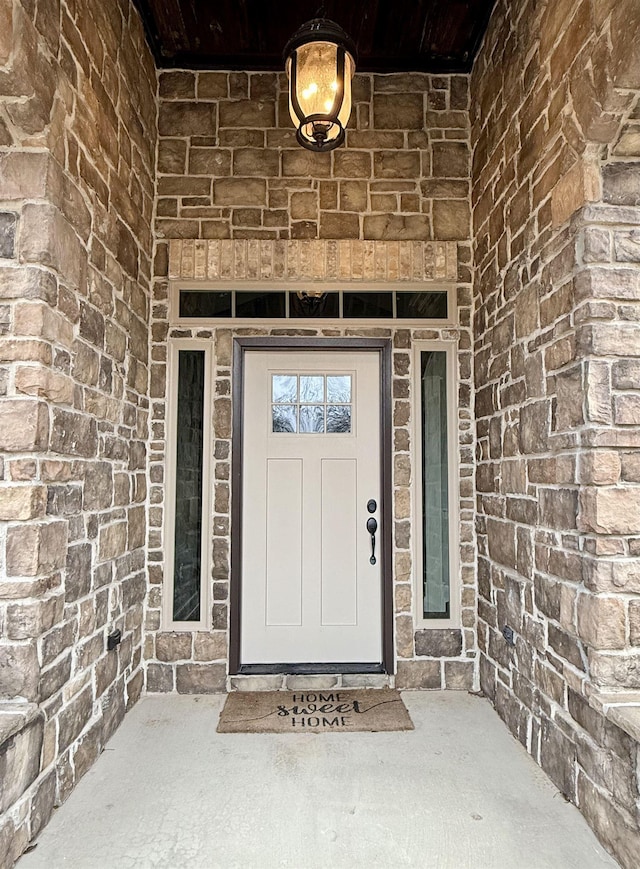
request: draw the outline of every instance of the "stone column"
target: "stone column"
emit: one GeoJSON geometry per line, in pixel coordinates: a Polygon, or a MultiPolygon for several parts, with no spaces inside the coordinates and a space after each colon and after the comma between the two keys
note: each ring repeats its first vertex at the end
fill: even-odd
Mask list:
{"type": "Polygon", "coordinates": [[[0,736],[24,748],[23,773],[3,796],[0,818],[0,865],[10,865],[49,819],[54,802],[62,802],[96,757],[142,689],[141,646],[145,576],[148,323],[156,122],[156,75],[140,21],[132,3],[0,1],[0,719],[0,736]],[[122,645],[109,652],[106,637],[116,627],[122,631],[122,645]],[[39,733],[39,739],[21,737],[22,729],[39,733]]]}
{"type": "Polygon", "coordinates": [[[634,206],[639,188],[640,164],[613,162],[603,168],[605,204],[586,208],[578,247],[580,262],[576,281],[578,334],[577,344],[584,361],[585,382],[583,446],[579,462],[580,492],[578,526],[583,535],[584,560],[583,565],[584,590],[577,598],[577,623],[579,635],[587,647],[591,680],[598,689],[640,689],[640,514],[640,227],[640,208],[634,206]]]}

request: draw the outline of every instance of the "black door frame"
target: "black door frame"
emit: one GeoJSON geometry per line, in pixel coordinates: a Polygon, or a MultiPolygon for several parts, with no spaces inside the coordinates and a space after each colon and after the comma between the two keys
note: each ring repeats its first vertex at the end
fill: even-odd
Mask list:
{"type": "Polygon", "coordinates": [[[231,572],[230,597],[229,675],[254,673],[373,672],[394,673],[393,618],[393,570],[392,547],[393,536],[392,489],[392,339],[366,338],[314,338],[265,336],[261,337],[237,337],[233,339],[232,390],[233,402],[231,490],[232,503],[231,516],[231,572]],[[382,647],[382,661],[378,664],[302,664],[295,662],[270,665],[241,665],[240,656],[242,570],[242,460],[245,352],[250,351],[294,351],[298,350],[314,351],[340,350],[347,351],[378,352],[380,359],[381,416],[380,420],[381,446],[382,539],[381,543],[382,647]]]}

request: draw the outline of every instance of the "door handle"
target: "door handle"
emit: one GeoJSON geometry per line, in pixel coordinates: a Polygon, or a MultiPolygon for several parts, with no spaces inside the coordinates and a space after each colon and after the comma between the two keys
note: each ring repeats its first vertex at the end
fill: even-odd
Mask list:
{"type": "Polygon", "coordinates": [[[372,517],[367,520],[366,527],[371,536],[371,544],[372,552],[371,556],[369,560],[371,565],[376,565],[375,546],[375,534],[378,528],[378,524],[375,518],[372,517]]]}

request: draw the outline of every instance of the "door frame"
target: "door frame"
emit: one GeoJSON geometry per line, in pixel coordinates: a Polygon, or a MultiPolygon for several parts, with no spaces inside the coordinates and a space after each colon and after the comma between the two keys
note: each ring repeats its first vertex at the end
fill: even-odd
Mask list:
{"type": "MultiPolygon", "coordinates": [[[[393,618],[393,588],[392,429],[392,339],[368,338],[317,338],[261,336],[257,337],[233,337],[232,383],[231,548],[230,618],[229,629],[229,674],[234,675],[250,671],[242,668],[240,658],[242,579],[242,500],[244,381],[245,355],[247,351],[322,351],[375,352],[379,354],[381,399],[380,406],[382,522],[381,560],[382,634],[382,671],[391,675],[394,671],[393,618]]],[[[317,672],[349,672],[349,667],[341,665],[317,665],[317,672]]],[[[315,668],[301,663],[301,672],[310,673],[315,668]]],[[[294,663],[287,672],[297,672],[294,663]]],[[[261,673],[269,672],[268,667],[261,667],[261,673]]],[[[359,665],[355,670],[360,673],[365,669],[359,665]]],[[[277,667],[270,672],[281,672],[281,668],[277,667]]]]}

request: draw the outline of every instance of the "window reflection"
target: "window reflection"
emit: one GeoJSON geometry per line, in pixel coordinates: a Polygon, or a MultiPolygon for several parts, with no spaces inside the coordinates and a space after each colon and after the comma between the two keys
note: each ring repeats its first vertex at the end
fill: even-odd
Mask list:
{"type": "Polygon", "coordinates": [[[351,407],[346,404],[341,406],[327,406],[327,433],[349,433],[351,430],[351,407]]]}
{"type": "Polygon", "coordinates": [[[296,416],[296,405],[274,405],[272,408],[272,431],[275,433],[294,433],[297,431],[296,416]]]}
{"type": "Polygon", "coordinates": [[[351,400],[351,375],[327,375],[327,401],[332,402],[349,403],[351,400]]]}
{"type": "Polygon", "coordinates": [[[309,432],[320,433],[324,432],[324,406],[302,406],[300,409],[300,432],[309,432]]]}
{"type": "Polygon", "coordinates": [[[324,401],[324,376],[300,376],[300,401],[304,403],[316,403],[324,401]]]}
{"type": "Polygon", "coordinates": [[[289,403],[297,401],[297,377],[294,375],[273,375],[272,380],[272,399],[274,403],[288,402],[289,403]]]}

